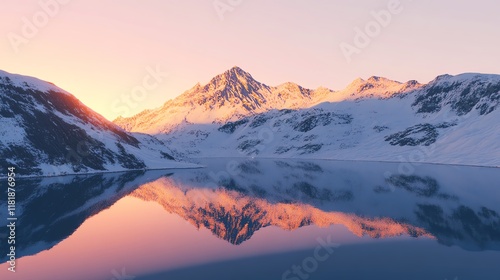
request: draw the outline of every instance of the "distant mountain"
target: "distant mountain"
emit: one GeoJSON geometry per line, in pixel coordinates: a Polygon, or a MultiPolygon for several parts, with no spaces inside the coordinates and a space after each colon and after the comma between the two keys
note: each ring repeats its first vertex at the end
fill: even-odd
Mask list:
{"type": "Polygon", "coordinates": [[[159,140],[151,136],[140,134],[131,134],[126,132],[89,108],[72,95],[50,83],[33,78],[0,71],[0,164],[3,168],[0,172],[0,176],[5,176],[8,166],[15,166],[18,175],[54,175],[103,171],[113,171],[165,167],[186,166],[172,160],[171,151],[159,140]]]}
{"type": "Polygon", "coordinates": [[[326,101],[333,102],[352,100],[367,98],[389,98],[395,95],[405,93],[422,87],[421,84],[414,80],[403,83],[387,79],[387,78],[373,76],[366,80],[359,78],[354,81],[344,89],[327,96],[320,100],[322,102],[326,101]]]}
{"type": "Polygon", "coordinates": [[[113,122],[128,131],[153,134],[170,132],[181,124],[200,123],[223,123],[236,120],[242,117],[265,112],[273,109],[292,108],[303,108],[315,103],[319,96],[325,96],[332,91],[322,88],[315,90],[306,89],[294,83],[286,83],[273,88],[257,81],[248,73],[237,67],[233,68],[215,77],[206,85],[198,84],[178,97],[167,102],[159,108],[152,110],[147,110],[129,118],[118,118],[113,122]]]}
{"type": "Polygon", "coordinates": [[[500,76],[470,73],[454,76],[444,74],[427,84],[421,84],[414,80],[402,83],[379,77],[372,77],[366,80],[357,79],[345,89],[338,91],[326,89],[309,90],[292,83],[271,87],[253,80],[249,74],[238,68],[234,68],[215,78],[207,85],[196,87],[166,104],[159,109],[147,111],[130,118],[121,119],[114,121],[127,130],[152,133],[171,147],[187,156],[232,156],[299,157],[362,160],[376,160],[410,162],[425,162],[500,166],[499,112],[500,92],[500,76]]]}

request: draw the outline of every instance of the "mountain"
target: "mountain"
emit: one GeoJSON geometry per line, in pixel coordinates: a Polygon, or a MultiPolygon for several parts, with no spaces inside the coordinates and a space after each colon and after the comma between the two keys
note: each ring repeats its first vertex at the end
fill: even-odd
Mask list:
{"type": "MultiPolygon", "coordinates": [[[[311,90],[290,82],[275,86],[269,86],[258,81],[237,66],[215,77],[206,85],[197,85],[180,96],[167,102],[159,108],[145,111],[131,118],[118,118],[113,124],[87,107],[71,94],[50,83],[29,77],[0,72],[0,161],[3,166],[16,166],[19,175],[47,175],[193,166],[173,161],[174,157],[255,156],[282,158],[292,157],[409,162],[424,162],[500,166],[500,145],[498,128],[500,95],[500,75],[468,73],[454,76],[442,75],[427,84],[410,81],[403,83],[375,76],[366,80],[358,79],[342,90],[336,91],[325,88],[311,90]]],[[[6,170],[1,170],[0,176],[5,176],[6,170]]]]}
{"type": "Polygon", "coordinates": [[[0,176],[5,176],[9,166],[15,166],[17,175],[58,175],[63,174],[95,172],[167,167],[180,167],[188,165],[174,161],[170,150],[160,141],[152,136],[128,133],[87,107],[74,96],[50,83],[33,78],[0,71],[0,165],[4,168],[0,172],[0,176]]]}
{"type": "Polygon", "coordinates": [[[159,108],[152,110],[147,110],[129,118],[118,118],[113,122],[128,131],[148,133],[148,134],[167,133],[184,124],[215,123],[220,124],[254,114],[266,112],[273,109],[290,108],[301,108],[306,107],[314,103],[318,96],[330,93],[327,89],[321,88],[314,90],[306,89],[296,84],[290,82],[274,87],[258,82],[248,73],[238,67],[234,67],[229,70],[215,77],[206,85],[198,84],[178,97],[167,102],[159,108]]]}
{"type": "Polygon", "coordinates": [[[277,86],[271,86],[258,82],[248,73],[238,67],[234,67],[229,70],[215,77],[206,86],[198,84],[178,97],[167,102],[159,108],[152,110],[146,110],[132,117],[126,118],[119,117],[113,122],[126,130],[152,134],[169,133],[186,124],[215,123],[221,124],[275,109],[297,109],[310,107],[319,103],[327,101],[331,102],[371,97],[390,97],[399,93],[404,93],[421,86],[417,81],[402,83],[379,77],[371,77],[367,80],[357,79],[343,90],[337,92],[323,87],[314,90],[305,88],[292,82],[287,82],[277,86]]]}
{"type": "Polygon", "coordinates": [[[403,83],[375,76],[366,80],[358,79],[342,90],[334,91],[323,88],[312,91],[290,82],[273,88],[256,81],[249,74],[238,68],[234,68],[214,78],[208,85],[196,87],[158,109],[147,111],[130,118],[120,119],[114,122],[128,130],[151,133],[175,150],[192,157],[235,156],[292,157],[411,162],[422,162],[500,166],[499,117],[498,105],[500,101],[500,75],[468,73],[455,76],[443,75],[425,85],[413,80],[403,83]]]}

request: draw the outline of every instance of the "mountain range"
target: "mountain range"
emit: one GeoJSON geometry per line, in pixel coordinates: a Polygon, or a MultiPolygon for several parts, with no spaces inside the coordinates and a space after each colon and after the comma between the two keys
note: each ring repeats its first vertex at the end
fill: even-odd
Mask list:
{"type": "MultiPolygon", "coordinates": [[[[455,76],[443,75],[424,85],[412,80],[403,83],[376,76],[365,79],[357,79],[340,92],[325,88],[308,89],[292,82],[271,86],[261,83],[239,67],[234,67],[212,79],[205,85],[198,84],[176,98],[168,101],[159,108],[147,110],[128,118],[120,117],[111,122],[89,108],[72,95],[51,83],[34,78],[0,71],[0,163],[4,166],[17,166],[19,175],[56,175],[129,170],[197,166],[176,160],[200,157],[239,157],[312,158],[409,162],[414,163],[422,162],[492,166],[500,166],[500,145],[498,129],[500,94],[500,75],[467,73],[455,76]]],[[[0,176],[5,176],[6,170],[1,170],[0,176]]]]}
{"type": "Polygon", "coordinates": [[[158,108],[144,111],[132,117],[115,119],[114,123],[128,131],[152,134],[184,157],[239,157],[243,156],[324,158],[329,159],[419,162],[500,166],[500,147],[498,130],[500,91],[500,75],[469,73],[454,76],[441,75],[425,85],[412,80],[403,83],[375,76],[366,79],[357,79],[344,89],[337,92],[326,88],[308,89],[290,82],[275,86],[269,86],[256,80],[248,73],[237,67],[233,68],[215,77],[205,85],[198,84],[181,95],[158,108]]]}
{"type": "Polygon", "coordinates": [[[248,73],[238,67],[234,67],[229,70],[215,77],[206,85],[197,84],[191,89],[174,99],[167,102],[159,108],[152,110],[146,110],[132,117],[126,118],[119,117],[113,122],[129,131],[138,131],[153,134],[169,133],[181,124],[186,123],[202,124],[207,123],[215,123],[222,124],[248,116],[275,110],[286,109],[299,109],[311,107],[322,102],[335,102],[362,98],[377,97],[389,97],[398,93],[405,93],[422,85],[415,81],[410,81],[405,84],[378,77],[372,77],[367,80],[357,79],[350,84],[346,89],[337,92],[323,87],[314,90],[305,88],[292,82],[287,82],[277,86],[269,86],[256,80],[248,73]]]}

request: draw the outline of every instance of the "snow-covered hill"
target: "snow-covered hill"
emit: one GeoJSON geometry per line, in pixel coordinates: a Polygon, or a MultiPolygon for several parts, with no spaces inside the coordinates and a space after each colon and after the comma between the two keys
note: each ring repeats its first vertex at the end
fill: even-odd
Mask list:
{"type": "Polygon", "coordinates": [[[171,155],[171,151],[159,140],[149,135],[128,133],[87,107],[71,94],[50,83],[33,78],[0,71],[0,165],[5,168],[0,171],[0,176],[5,176],[8,166],[15,166],[18,175],[51,175],[152,168],[182,167],[190,165],[173,161],[171,155]]]}
{"type": "Polygon", "coordinates": [[[236,67],[215,78],[205,86],[199,85],[156,110],[149,110],[130,118],[121,118],[114,122],[128,130],[154,134],[170,147],[191,157],[236,156],[289,157],[324,158],[358,160],[374,160],[500,166],[500,110],[497,110],[500,100],[500,76],[481,74],[443,75],[424,85],[412,80],[402,83],[379,77],[356,80],[344,90],[334,91],[324,88],[309,90],[292,83],[271,87],[256,81],[247,73],[236,67]]]}

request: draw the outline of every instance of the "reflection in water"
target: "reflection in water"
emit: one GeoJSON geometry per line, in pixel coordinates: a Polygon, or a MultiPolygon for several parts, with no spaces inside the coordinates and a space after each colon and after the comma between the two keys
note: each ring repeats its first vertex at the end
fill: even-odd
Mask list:
{"type": "MultiPolygon", "coordinates": [[[[500,176],[499,169],[422,165],[412,174],[398,174],[398,164],[333,162],[323,161],[245,160],[229,165],[228,160],[206,160],[204,169],[121,173],[86,176],[69,176],[60,178],[26,179],[20,181],[17,195],[19,224],[17,236],[19,243],[17,256],[32,255],[51,248],[72,234],[84,221],[106,209],[125,196],[136,198],[161,206],[167,212],[175,214],[199,229],[206,228],[214,235],[232,244],[241,246],[265,228],[274,226],[282,231],[292,231],[312,225],[326,227],[335,224],[343,225],[351,232],[358,236],[368,236],[375,239],[404,235],[416,238],[423,236],[430,237],[447,246],[455,245],[469,251],[500,250],[500,211],[498,183],[500,176]]],[[[7,233],[3,225],[0,231],[0,237],[5,237],[7,233]]],[[[0,207],[6,208],[6,201],[2,199],[0,207]]],[[[6,217],[2,216],[0,220],[4,223],[6,217]]]]}
{"type": "MultiPolygon", "coordinates": [[[[154,182],[146,184],[134,191],[130,195],[149,201],[155,201],[162,205],[164,209],[171,213],[177,214],[198,228],[204,227],[210,230],[217,236],[233,244],[240,244],[250,238],[259,229],[269,226],[276,226],[285,230],[294,230],[303,226],[314,225],[325,227],[335,224],[341,224],[345,226],[353,233],[359,236],[368,235],[374,238],[398,236],[404,234],[408,234],[415,237],[426,235],[424,230],[413,226],[398,222],[390,218],[366,218],[351,214],[339,212],[326,212],[304,203],[271,203],[263,198],[258,198],[249,195],[250,190],[246,191],[245,186],[237,186],[233,180],[228,191],[227,187],[208,190],[192,188],[188,185],[176,184],[175,179],[163,178],[154,182]]],[[[299,188],[310,196],[317,197],[310,190],[315,187],[307,184],[307,188],[299,188]]],[[[333,196],[329,193],[325,198],[329,199],[333,196]]],[[[302,187],[305,183],[301,183],[297,185],[302,187]]],[[[256,191],[262,196],[260,189],[256,191]]],[[[297,184],[290,188],[295,189],[297,184]]]]}
{"type": "Polygon", "coordinates": [[[357,171],[344,167],[340,169],[331,168],[328,162],[293,162],[261,160],[242,162],[234,168],[232,176],[226,175],[215,176],[217,168],[212,165],[207,169],[188,172],[181,171],[168,178],[163,178],[140,187],[130,195],[149,201],[156,201],[168,212],[177,214],[197,227],[204,227],[210,230],[217,236],[233,244],[240,244],[249,239],[261,227],[276,226],[289,231],[309,224],[324,227],[334,224],[342,224],[358,236],[367,235],[374,238],[381,238],[405,234],[415,237],[425,235],[434,237],[443,245],[457,245],[468,250],[500,250],[500,217],[497,211],[488,207],[499,206],[494,195],[499,192],[491,182],[498,178],[498,170],[459,167],[465,174],[455,173],[453,178],[441,175],[440,169],[450,169],[446,166],[429,166],[430,174],[424,168],[421,175],[392,175],[387,178],[383,176],[387,167],[378,170],[372,166],[365,171],[357,171]],[[478,201],[474,197],[458,195],[464,191],[474,191],[481,188],[489,197],[478,194],[478,201]],[[479,177],[483,172],[497,176],[479,177]],[[483,180],[485,184],[478,184],[478,180],[483,180]],[[494,201],[488,201],[492,194],[494,201]]]}
{"type": "MultiPolygon", "coordinates": [[[[162,176],[167,176],[168,172],[162,171],[147,172],[141,171],[136,172],[99,174],[86,176],[69,176],[53,178],[41,178],[19,179],[16,191],[16,199],[17,205],[16,214],[18,218],[16,237],[16,252],[18,257],[34,254],[42,250],[49,249],[72,234],[82,223],[90,217],[108,208],[121,198],[127,195],[135,189],[146,182],[157,179],[162,176]]],[[[0,230],[0,237],[7,236],[6,226],[2,226],[0,230]]],[[[2,209],[7,209],[5,199],[1,204],[2,209]]],[[[6,217],[0,217],[2,223],[6,222],[6,217]]],[[[1,261],[7,260],[3,254],[1,261]]],[[[7,243],[2,242],[2,247],[7,243]]],[[[4,211],[0,212],[5,215],[4,211]]]]}

